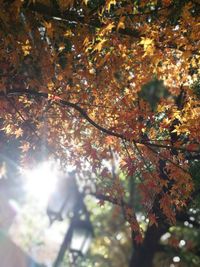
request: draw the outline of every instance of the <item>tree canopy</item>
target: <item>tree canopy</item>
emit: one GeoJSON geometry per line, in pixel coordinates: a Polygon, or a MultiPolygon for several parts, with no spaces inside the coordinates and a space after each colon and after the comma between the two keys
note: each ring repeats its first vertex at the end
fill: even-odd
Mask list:
{"type": "Polygon", "coordinates": [[[182,210],[199,194],[199,182],[194,177],[191,170],[200,158],[199,144],[200,140],[200,74],[199,70],[200,60],[200,2],[196,0],[155,0],[150,1],[110,0],[61,0],[5,1],[1,0],[0,21],[0,95],[1,127],[7,135],[12,135],[19,139],[23,155],[22,162],[29,165],[32,157],[47,156],[52,155],[60,160],[64,167],[70,165],[75,166],[77,172],[84,181],[86,190],[97,197],[102,205],[107,201],[120,207],[121,212],[133,231],[133,243],[139,244],[145,236],[135,216],[135,202],[140,204],[149,220],[150,232],[160,228],[159,239],[163,231],[162,225],[168,226],[175,223],[182,210]]]}

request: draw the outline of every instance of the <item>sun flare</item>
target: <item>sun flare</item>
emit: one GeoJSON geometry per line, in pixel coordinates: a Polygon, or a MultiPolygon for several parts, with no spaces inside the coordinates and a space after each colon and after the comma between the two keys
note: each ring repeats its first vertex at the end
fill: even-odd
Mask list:
{"type": "Polygon", "coordinates": [[[39,164],[39,165],[32,169],[23,169],[21,172],[25,182],[24,188],[28,196],[30,196],[36,199],[42,204],[46,205],[49,197],[52,192],[54,191],[56,184],[57,179],[59,174],[59,170],[57,164],[55,164],[55,162],[50,161],[46,161],[39,164]]]}

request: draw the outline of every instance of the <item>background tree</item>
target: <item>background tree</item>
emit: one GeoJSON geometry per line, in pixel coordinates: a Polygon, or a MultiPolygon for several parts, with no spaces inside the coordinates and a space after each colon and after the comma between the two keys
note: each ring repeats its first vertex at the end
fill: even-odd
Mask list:
{"type": "Polygon", "coordinates": [[[193,202],[198,195],[199,189],[190,170],[198,163],[199,157],[199,64],[200,24],[199,20],[200,8],[199,1],[165,1],[117,1],[113,0],[101,1],[17,1],[1,1],[0,23],[0,36],[1,74],[0,87],[2,128],[7,135],[13,135],[20,140],[24,163],[30,163],[30,156],[37,156],[42,153],[44,157],[51,155],[60,159],[63,166],[74,165],[85,185],[86,190],[99,199],[101,204],[107,201],[120,207],[120,211],[132,229],[132,242],[133,250],[130,266],[151,266],[161,237],[178,219],[185,215],[184,209],[193,202]],[[134,213],[138,204],[150,222],[143,230],[134,213]]]}

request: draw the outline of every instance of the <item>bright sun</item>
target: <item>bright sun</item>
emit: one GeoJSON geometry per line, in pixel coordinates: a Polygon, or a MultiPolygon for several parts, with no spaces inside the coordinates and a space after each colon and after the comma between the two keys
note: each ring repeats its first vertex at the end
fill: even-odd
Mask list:
{"type": "Polygon", "coordinates": [[[54,190],[56,185],[57,177],[58,179],[59,172],[57,164],[55,164],[55,162],[50,161],[46,161],[39,164],[39,165],[32,169],[25,169],[21,170],[21,172],[25,182],[24,188],[28,195],[35,198],[38,201],[40,201],[40,204],[46,205],[50,195],[54,190]]]}

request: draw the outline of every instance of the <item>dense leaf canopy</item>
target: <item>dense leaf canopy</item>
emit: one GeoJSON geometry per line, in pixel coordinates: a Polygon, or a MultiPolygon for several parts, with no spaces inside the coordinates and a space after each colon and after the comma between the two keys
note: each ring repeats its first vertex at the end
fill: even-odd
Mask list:
{"type": "Polygon", "coordinates": [[[46,154],[59,158],[64,166],[73,165],[83,177],[88,190],[103,202],[107,201],[122,207],[122,212],[135,233],[135,241],[140,242],[143,237],[135,216],[133,189],[145,211],[151,225],[157,225],[161,219],[174,224],[178,212],[191,201],[191,194],[195,195],[194,184],[190,171],[191,160],[199,159],[200,127],[200,87],[199,78],[200,52],[200,1],[174,0],[136,1],[124,0],[87,0],[11,1],[2,1],[0,14],[0,112],[2,129],[9,135],[13,135],[21,141],[21,148],[25,155],[23,159],[24,164],[30,162],[30,156],[37,155],[46,148],[46,154]],[[132,190],[126,185],[130,182],[132,190]]]}

